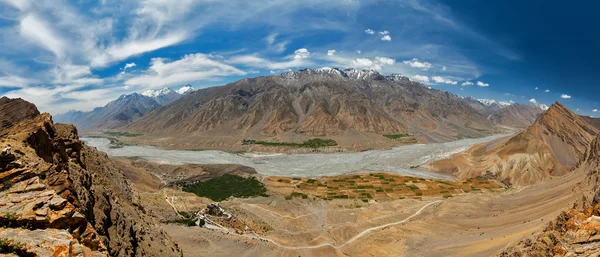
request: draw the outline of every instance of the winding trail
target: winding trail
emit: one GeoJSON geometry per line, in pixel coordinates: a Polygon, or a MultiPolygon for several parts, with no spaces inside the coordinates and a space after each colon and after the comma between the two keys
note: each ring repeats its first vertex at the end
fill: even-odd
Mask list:
{"type": "Polygon", "coordinates": [[[234,233],[230,233],[232,235],[254,239],[264,240],[273,244],[274,245],[284,249],[294,250],[309,249],[315,249],[329,246],[341,252],[340,249],[373,231],[397,225],[402,224],[419,215],[427,208],[435,204],[442,202],[444,200],[437,200],[432,202],[427,203],[414,213],[408,217],[400,221],[385,224],[367,229],[361,232],[347,241],[342,244],[338,246],[334,244],[328,242],[317,245],[311,246],[293,246],[281,244],[276,241],[272,239],[260,236],[255,233],[252,235],[242,235],[234,233]]]}
{"type": "Polygon", "coordinates": [[[392,226],[398,225],[404,223],[413,218],[419,215],[428,207],[434,204],[436,204],[442,202],[442,200],[436,200],[438,201],[431,202],[427,204],[422,207],[416,212],[403,220],[396,222],[386,224],[371,228],[365,230],[355,236],[338,247],[335,249],[339,249],[350,243],[367,234],[375,230],[381,229],[392,226]]]}

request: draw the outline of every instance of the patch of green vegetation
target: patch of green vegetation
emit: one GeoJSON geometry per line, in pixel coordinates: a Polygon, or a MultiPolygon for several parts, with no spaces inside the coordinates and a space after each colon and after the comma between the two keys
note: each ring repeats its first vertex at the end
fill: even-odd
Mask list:
{"type": "Polygon", "coordinates": [[[222,201],[232,196],[242,198],[257,196],[267,196],[267,190],[264,185],[254,177],[246,178],[229,174],[225,174],[225,175],[213,178],[203,182],[199,182],[182,187],[184,191],[194,193],[199,196],[203,197],[207,197],[215,201],[222,201]]]}
{"type": "Polygon", "coordinates": [[[7,238],[3,238],[1,239],[0,240],[0,254],[4,255],[5,254],[15,254],[18,256],[25,256],[27,257],[32,256],[36,256],[32,254],[27,252],[19,245],[22,245],[18,242],[13,241],[11,244],[7,238]]]}
{"type": "Polygon", "coordinates": [[[367,203],[370,201],[367,199],[362,199],[363,202],[367,203]]]}
{"type": "Polygon", "coordinates": [[[407,186],[409,187],[411,191],[419,190],[419,187],[413,185],[409,185],[411,186],[407,186]]]}
{"type": "MultiPolygon", "coordinates": [[[[180,210],[179,215],[181,216],[176,219],[167,221],[167,223],[180,224],[180,225],[189,226],[196,226],[196,224],[194,221],[194,214],[181,211],[180,210]]],[[[200,226],[202,226],[204,225],[204,221],[202,220],[200,220],[200,226]]]]}
{"type": "Polygon", "coordinates": [[[301,178],[295,177],[294,176],[293,180],[301,180],[301,178]]]}
{"type": "Polygon", "coordinates": [[[337,142],[333,140],[329,139],[322,139],[316,138],[312,139],[302,142],[304,143],[282,142],[271,142],[263,141],[247,140],[242,141],[243,145],[256,144],[267,146],[276,146],[295,147],[314,148],[318,148],[332,146],[337,146],[337,142]]]}
{"type": "Polygon", "coordinates": [[[119,137],[117,136],[126,137],[136,137],[144,135],[139,133],[120,132],[107,131],[106,132],[102,132],[107,135],[112,136],[119,137]]]}
{"type": "Polygon", "coordinates": [[[313,179],[312,179],[308,179],[306,183],[311,184],[313,184],[317,181],[313,179]]]}
{"type": "Polygon", "coordinates": [[[383,134],[382,136],[386,137],[390,139],[399,139],[404,137],[408,137],[411,135],[407,134],[383,134]]]}
{"type": "Polygon", "coordinates": [[[286,200],[291,200],[293,198],[297,198],[308,199],[308,195],[307,195],[303,193],[297,192],[293,192],[288,196],[286,196],[286,200]]]}

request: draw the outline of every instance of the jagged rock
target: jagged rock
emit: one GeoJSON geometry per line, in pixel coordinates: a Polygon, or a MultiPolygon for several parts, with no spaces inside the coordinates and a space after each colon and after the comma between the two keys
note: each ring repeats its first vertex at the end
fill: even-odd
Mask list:
{"type": "Polygon", "coordinates": [[[93,257],[108,256],[105,249],[92,249],[82,244],[72,235],[67,230],[51,229],[39,229],[31,230],[19,228],[0,228],[0,238],[6,239],[7,246],[18,248],[16,251],[19,256],[27,255],[32,256],[64,256],[93,257]]]}
{"type": "Polygon", "coordinates": [[[31,254],[35,256],[182,256],[176,244],[159,228],[153,220],[132,204],[133,193],[129,184],[123,175],[106,156],[82,144],[77,135],[77,131],[73,125],[53,124],[50,114],[42,114],[31,118],[12,123],[10,129],[3,131],[2,142],[12,147],[0,152],[0,163],[8,163],[0,174],[0,180],[3,184],[0,190],[0,228],[0,239],[4,238],[24,251],[16,254],[31,254]],[[12,152],[17,152],[20,156],[15,156],[12,152]]]}

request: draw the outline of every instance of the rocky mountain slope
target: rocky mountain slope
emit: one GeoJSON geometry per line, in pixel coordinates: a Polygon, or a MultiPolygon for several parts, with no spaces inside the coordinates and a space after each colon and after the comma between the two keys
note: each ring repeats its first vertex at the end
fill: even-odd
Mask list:
{"type": "Polygon", "coordinates": [[[151,111],[159,107],[170,103],[180,98],[184,95],[194,91],[193,87],[186,85],[175,91],[168,88],[164,88],[159,90],[147,90],[140,94],[135,93],[127,95],[124,95],[102,107],[98,107],[91,111],[87,112],[75,111],[73,110],[63,114],[55,115],[54,118],[57,122],[72,124],[76,125],[79,130],[87,130],[112,129],[129,124],[134,120],[144,116],[151,111]]]}
{"type": "Polygon", "coordinates": [[[483,115],[487,117],[488,116],[494,112],[499,110],[505,107],[510,105],[512,103],[504,102],[499,102],[492,99],[477,99],[473,97],[470,96],[462,98],[463,102],[467,104],[483,115]]]}
{"type": "Polygon", "coordinates": [[[504,107],[495,111],[488,116],[488,119],[496,124],[510,127],[519,128],[526,128],[532,124],[544,110],[537,105],[527,104],[527,105],[515,103],[504,107]]]}
{"type": "Polygon", "coordinates": [[[465,152],[447,159],[431,163],[427,167],[433,170],[453,173],[463,178],[474,177],[484,175],[493,176],[508,183],[519,185],[527,185],[535,183],[555,175],[562,175],[573,169],[584,155],[589,144],[600,131],[557,101],[528,128],[512,137],[474,146],[465,152]]]}
{"type": "Polygon", "coordinates": [[[580,201],[561,213],[557,218],[547,224],[543,230],[510,246],[500,254],[501,257],[526,256],[598,256],[600,253],[600,234],[597,233],[600,226],[600,135],[592,141],[585,154],[582,158],[576,170],[586,177],[587,183],[580,185],[584,195],[580,201]]]}
{"type": "MultiPolygon", "coordinates": [[[[353,135],[355,139],[364,138],[370,142],[386,139],[381,134],[415,134],[421,142],[447,141],[467,137],[481,137],[495,130],[495,126],[453,94],[438,90],[430,89],[423,85],[398,75],[384,76],[374,71],[327,69],[306,69],[287,72],[276,76],[248,78],[223,86],[198,90],[166,106],[158,108],[142,118],[125,127],[126,130],[160,135],[204,136],[219,144],[218,139],[230,144],[238,144],[244,139],[257,139],[291,141],[296,142],[315,137],[337,137],[344,146],[343,139],[353,135]]],[[[188,142],[201,140],[184,140],[188,142]]]]}
{"type": "MultiPolygon", "coordinates": [[[[146,215],[143,207],[136,203],[137,196],[122,173],[105,154],[88,147],[79,140],[76,129],[73,125],[55,124],[48,113],[31,116],[36,110],[19,115],[15,115],[9,120],[13,125],[0,138],[0,181],[3,185],[0,189],[0,237],[3,243],[2,247],[3,253],[11,253],[20,256],[182,256],[176,244],[146,215]]],[[[3,106],[33,106],[19,99],[3,99],[3,106]]],[[[4,108],[17,114],[18,110],[4,108]]]]}
{"type": "Polygon", "coordinates": [[[498,101],[491,99],[476,99],[472,97],[463,97],[463,102],[467,104],[486,117],[495,124],[516,128],[526,128],[533,123],[538,116],[544,111],[548,109],[548,107],[544,105],[534,104],[521,104],[510,102],[498,101]]]}

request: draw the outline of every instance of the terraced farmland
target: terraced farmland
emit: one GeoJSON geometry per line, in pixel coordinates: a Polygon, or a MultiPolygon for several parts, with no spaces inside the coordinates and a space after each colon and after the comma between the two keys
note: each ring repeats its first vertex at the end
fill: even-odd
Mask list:
{"type": "Polygon", "coordinates": [[[409,197],[414,198],[419,198],[425,196],[442,196],[446,198],[459,194],[485,191],[490,192],[497,192],[505,190],[503,186],[497,183],[493,180],[483,179],[476,179],[449,181],[402,176],[389,173],[371,173],[367,174],[349,175],[314,178],[301,178],[272,176],[267,178],[265,182],[270,189],[280,193],[286,195],[286,199],[298,198],[311,199],[319,198],[328,200],[337,199],[360,199],[367,202],[369,199],[386,200],[400,199],[409,197]]]}

